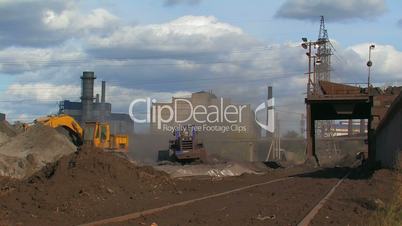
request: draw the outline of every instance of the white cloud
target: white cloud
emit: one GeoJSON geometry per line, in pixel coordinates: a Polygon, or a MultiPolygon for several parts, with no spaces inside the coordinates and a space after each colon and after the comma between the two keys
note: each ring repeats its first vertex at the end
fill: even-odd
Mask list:
{"type": "Polygon", "coordinates": [[[77,61],[84,61],[86,58],[86,54],[78,47],[71,44],[65,43],[67,44],[54,48],[43,48],[21,47],[10,47],[0,50],[0,60],[3,62],[0,65],[0,72],[5,73],[12,74],[16,74],[26,72],[35,72],[39,70],[47,67],[56,66],[62,66],[66,63],[73,63],[77,61]]]}
{"type": "Polygon", "coordinates": [[[83,15],[78,11],[74,9],[70,9],[64,10],[58,14],[52,10],[45,11],[42,18],[42,22],[51,29],[58,30],[68,30],[73,32],[91,29],[102,29],[116,24],[119,18],[117,17],[106,10],[101,8],[97,8],[92,10],[88,15],[83,15]]]}
{"type": "Polygon", "coordinates": [[[80,91],[80,87],[72,85],[57,85],[49,83],[32,83],[30,84],[13,84],[9,86],[5,92],[5,95],[12,97],[16,100],[29,100],[36,101],[44,103],[51,101],[58,101],[64,99],[68,99],[75,98],[79,97],[80,91]]]}
{"type": "Polygon", "coordinates": [[[78,39],[89,32],[95,32],[102,33],[112,31],[118,22],[118,17],[112,14],[105,9],[100,8],[94,9],[89,12],[84,12],[78,8],[77,1],[73,0],[63,1],[54,0],[46,1],[39,1],[25,0],[23,1],[4,1],[0,3],[0,28],[0,48],[12,46],[43,47],[56,46],[74,38],[78,39]]]}
{"type": "Polygon", "coordinates": [[[354,19],[358,19],[371,20],[385,13],[387,11],[385,0],[286,0],[276,13],[277,17],[306,20],[315,21],[322,15],[329,21],[344,21],[354,19]]]}
{"type": "Polygon", "coordinates": [[[188,58],[196,54],[204,54],[210,52],[218,52],[224,50],[234,49],[238,47],[245,47],[246,44],[257,44],[254,40],[243,32],[240,28],[218,21],[215,17],[193,16],[185,16],[167,23],[138,26],[126,26],[114,31],[111,35],[101,36],[96,35],[88,38],[88,44],[90,52],[97,56],[114,57],[137,58],[188,58]]]}
{"type": "MultiPolygon", "coordinates": [[[[402,77],[402,52],[397,50],[396,48],[390,45],[384,45],[376,44],[375,50],[372,50],[372,58],[373,64],[372,68],[373,74],[373,80],[380,82],[387,82],[391,80],[397,80],[401,81],[402,77]]],[[[350,49],[357,53],[360,57],[362,66],[366,64],[365,63],[368,59],[368,50],[370,43],[364,43],[350,47],[350,49]]]]}
{"type": "Polygon", "coordinates": [[[200,0],[164,0],[164,5],[167,6],[173,6],[185,4],[186,5],[195,5],[200,3],[202,1],[200,0]]]}

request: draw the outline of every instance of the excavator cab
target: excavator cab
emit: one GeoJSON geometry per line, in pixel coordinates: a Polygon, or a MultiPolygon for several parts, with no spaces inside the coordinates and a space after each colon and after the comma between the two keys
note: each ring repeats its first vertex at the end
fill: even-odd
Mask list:
{"type": "Polygon", "coordinates": [[[84,129],[84,143],[93,145],[93,146],[109,150],[124,152],[128,151],[128,135],[112,135],[110,132],[110,125],[106,123],[92,122],[86,122],[84,129]]]}

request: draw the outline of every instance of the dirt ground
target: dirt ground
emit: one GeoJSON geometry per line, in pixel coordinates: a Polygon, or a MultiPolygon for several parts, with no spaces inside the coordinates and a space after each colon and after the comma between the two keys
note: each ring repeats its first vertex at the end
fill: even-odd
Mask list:
{"type": "Polygon", "coordinates": [[[375,213],[375,211],[386,207],[392,200],[396,191],[395,182],[396,184],[397,177],[396,173],[389,170],[382,170],[376,171],[372,176],[370,172],[363,169],[356,169],[351,175],[336,191],[329,201],[321,210],[317,216],[316,216],[311,225],[360,225],[362,226],[367,225],[371,215],[375,213]]]}
{"type": "MultiPolygon", "coordinates": [[[[120,157],[97,150],[84,150],[65,157],[24,181],[15,181],[7,179],[0,180],[0,225],[76,225],[146,210],[222,192],[248,185],[265,182],[278,178],[290,178],[284,181],[263,185],[169,209],[134,219],[107,225],[150,225],[155,222],[159,225],[296,225],[323,197],[350,168],[342,167],[326,169],[315,169],[301,166],[275,169],[267,169],[267,173],[261,175],[245,174],[241,176],[220,178],[212,177],[192,177],[171,179],[167,173],[156,171],[150,167],[139,167],[120,157]]],[[[378,207],[367,204],[367,200],[377,198],[386,203],[391,197],[393,174],[386,170],[379,171],[372,176],[368,173],[362,173],[356,169],[349,180],[340,186],[339,190],[313,221],[313,225],[349,225],[357,225],[378,207]]]]}

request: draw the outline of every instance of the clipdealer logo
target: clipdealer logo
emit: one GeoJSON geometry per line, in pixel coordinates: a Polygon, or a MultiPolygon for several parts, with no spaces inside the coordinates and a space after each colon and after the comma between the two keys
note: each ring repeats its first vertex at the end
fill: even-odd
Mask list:
{"type": "MultiPolygon", "coordinates": [[[[177,98],[171,103],[167,104],[159,103],[158,105],[156,99],[146,98],[142,98],[133,100],[129,107],[129,114],[131,119],[136,123],[156,123],[157,129],[162,130],[160,129],[172,131],[174,128],[168,124],[182,125],[188,123],[197,123],[196,130],[226,132],[231,131],[242,132],[246,132],[247,128],[243,125],[239,125],[242,121],[244,114],[244,110],[247,109],[247,105],[235,105],[231,104],[227,105],[224,104],[223,98],[220,98],[218,105],[195,105],[187,99],[183,98],[177,98]],[[134,110],[138,104],[146,105],[146,117],[142,118],[136,118],[140,114],[135,114],[134,110]],[[179,118],[178,114],[179,110],[183,110],[183,106],[187,106],[185,108],[186,115],[181,114],[179,118]]],[[[265,125],[257,120],[257,117],[255,117],[257,124],[262,128],[273,133],[273,117],[273,98],[265,103],[260,104],[255,111],[255,115],[266,107],[270,111],[268,125],[265,125]]]]}
{"type": "Polygon", "coordinates": [[[275,129],[275,114],[274,107],[275,103],[274,98],[272,98],[262,103],[258,106],[257,107],[254,112],[255,114],[255,119],[257,124],[263,129],[269,132],[274,133],[275,129]],[[267,109],[268,115],[268,120],[267,125],[266,125],[258,120],[257,115],[258,112],[265,109],[267,109]]]}

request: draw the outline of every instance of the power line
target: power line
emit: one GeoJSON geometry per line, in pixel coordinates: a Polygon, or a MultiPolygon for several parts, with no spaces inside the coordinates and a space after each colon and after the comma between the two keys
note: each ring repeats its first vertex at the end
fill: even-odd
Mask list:
{"type": "MultiPolygon", "coordinates": [[[[208,52],[188,54],[170,54],[166,53],[165,55],[161,54],[157,55],[142,55],[139,57],[96,57],[88,58],[88,56],[80,57],[65,57],[62,59],[50,60],[33,60],[33,59],[21,62],[16,62],[15,59],[9,59],[5,57],[0,57],[0,63],[4,65],[19,65],[23,64],[36,65],[55,65],[55,66],[63,64],[76,64],[92,62],[98,62],[102,63],[106,61],[108,62],[115,61],[120,62],[124,62],[138,60],[183,60],[192,61],[197,60],[192,58],[203,56],[208,56],[209,58],[214,55],[237,54],[242,54],[256,52],[262,52],[276,49],[287,48],[295,48],[299,46],[283,46],[276,48],[273,46],[268,47],[262,46],[263,47],[258,47],[253,50],[238,50],[218,52],[208,52]]],[[[162,65],[174,65],[189,64],[187,63],[146,63],[138,64],[139,63],[131,65],[132,66],[162,65]]],[[[212,61],[208,62],[192,62],[192,64],[211,64],[230,63],[233,61],[212,61]]],[[[238,62],[237,60],[232,62],[238,62]]]]}
{"type": "MultiPolygon", "coordinates": [[[[107,83],[116,86],[121,86],[125,87],[130,86],[139,87],[137,86],[156,85],[160,85],[172,83],[176,84],[180,84],[205,82],[209,82],[214,83],[215,81],[228,80],[228,83],[240,83],[238,82],[244,83],[267,80],[268,79],[275,79],[275,80],[288,78],[298,75],[302,73],[294,71],[295,72],[281,73],[271,73],[270,76],[266,76],[253,79],[243,78],[237,78],[233,76],[229,76],[215,77],[195,79],[191,78],[189,79],[180,79],[179,81],[171,80],[165,81],[161,81],[157,82],[152,80],[146,80],[142,82],[128,82],[122,83],[116,80],[112,80],[107,83]]],[[[60,89],[60,87],[10,87],[8,90],[56,90],[60,89]]],[[[66,87],[75,89],[79,87],[66,87]]]]}

